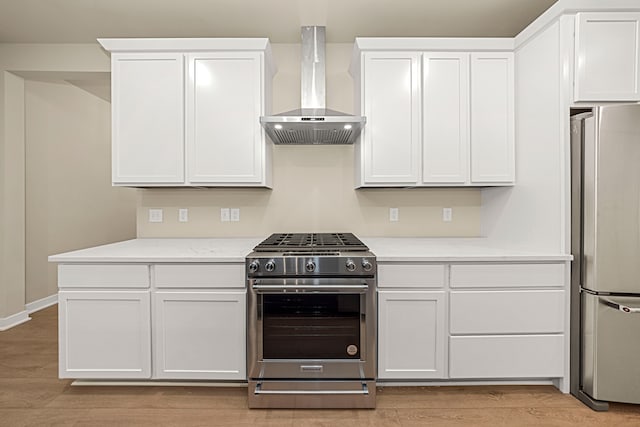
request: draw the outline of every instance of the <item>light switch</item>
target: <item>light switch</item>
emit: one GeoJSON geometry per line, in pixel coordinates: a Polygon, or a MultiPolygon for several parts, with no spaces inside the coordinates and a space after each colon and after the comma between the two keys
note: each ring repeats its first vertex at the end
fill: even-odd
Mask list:
{"type": "Polygon", "coordinates": [[[230,209],[228,208],[221,208],[220,211],[220,221],[223,222],[229,222],[230,220],[230,209]]]}
{"type": "Polygon", "coordinates": [[[390,208],[389,211],[389,221],[394,222],[400,221],[399,220],[399,209],[397,208],[390,208]]]}
{"type": "Polygon", "coordinates": [[[188,222],[188,209],[184,208],[180,208],[178,212],[178,218],[179,222],[188,222]]]}
{"type": "Polygon", "coordinates": [[[442,213],[442,220],[445,222],[451,222],[452,220],[452,208],[443,208],[442,213]]]}
{"type": "Polygon", "coordinates": [[[149,222],[163,222],[163,210],[161,209],[150,209],[148,210],[149,218],[149,222]]]}
{"type": "Polygon", "coordinates": [[[230,211],[230,219],[232,222],[236,222],[240,221],[240,209],[238,208],[231,208],[230,211]]]}

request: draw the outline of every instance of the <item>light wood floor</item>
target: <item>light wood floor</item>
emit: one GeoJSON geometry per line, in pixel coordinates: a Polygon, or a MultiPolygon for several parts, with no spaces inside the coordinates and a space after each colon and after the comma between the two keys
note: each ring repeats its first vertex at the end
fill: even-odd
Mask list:
{"type": "Polygon", "coordinates": [[[248,410],[246,400],[246,388],[180,387],[151,387],[70,386],[71,381],[57,379],[57,306],[34,313],[31,321],[0,334],[0,426],[266,426],[462,426],[640,426],[640,405],[613,404],[610,411],[605,413],[594,412],[569,395],[564,395],[551,386],[402,387],[378,388],[377,410],[248,410]]]}

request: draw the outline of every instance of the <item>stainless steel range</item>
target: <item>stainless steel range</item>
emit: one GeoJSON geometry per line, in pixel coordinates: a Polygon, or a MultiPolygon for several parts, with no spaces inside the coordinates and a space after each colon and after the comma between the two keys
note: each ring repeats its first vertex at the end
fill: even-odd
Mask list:
{"type": "Polygon", "coordinates": [[[376,258],[362,242],[351,233],[319,233],[315,234],[274,234],[258,245],[246,259],[248,286],[248,369],[249,383],[248,400],[250,408],[374,408],[376,391],[375,383],[376,361],[376,258]]]}

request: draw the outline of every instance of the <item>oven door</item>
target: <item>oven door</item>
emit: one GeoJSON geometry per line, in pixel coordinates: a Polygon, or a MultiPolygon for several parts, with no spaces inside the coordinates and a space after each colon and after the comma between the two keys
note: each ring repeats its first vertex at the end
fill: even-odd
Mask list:
{"type": "Polygon", "coordinates": [[[308,278],[304,279],[257,279],[249,281],[248,321],[248,357],[249,379],[254,380],[281,380],[304,379],[341,380],[375,379],[375,329],[376,325],[375,284],[373,279],[308,278]]]}

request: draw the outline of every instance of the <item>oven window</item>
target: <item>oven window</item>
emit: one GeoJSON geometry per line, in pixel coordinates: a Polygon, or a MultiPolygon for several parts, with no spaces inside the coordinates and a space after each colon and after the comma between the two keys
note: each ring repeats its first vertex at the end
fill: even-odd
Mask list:
{"type": "Polygon", "coordinates": [[[263,358],[271,359],[358,359],[360,355],[360,314],[361,294],[309,294],[284,295],[263,294],[263,358]]]}

